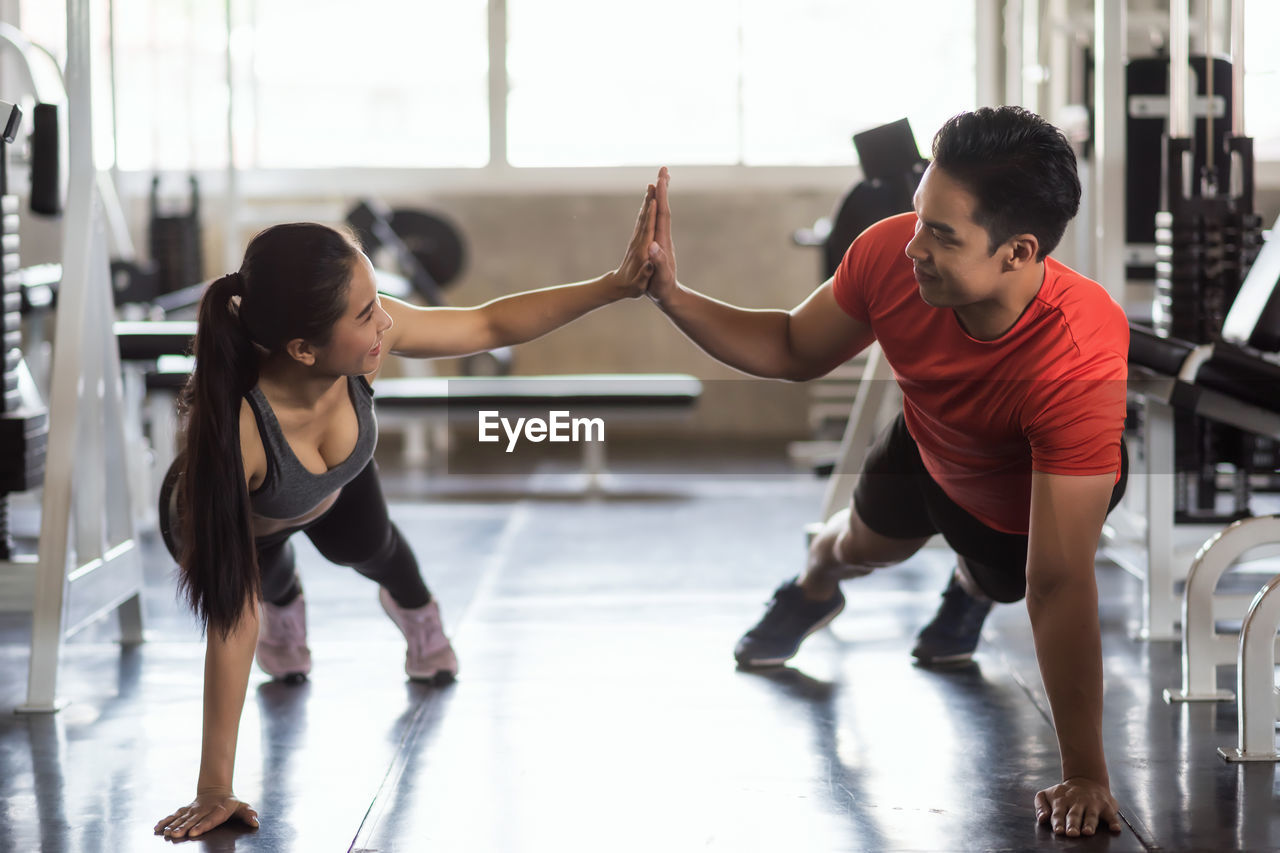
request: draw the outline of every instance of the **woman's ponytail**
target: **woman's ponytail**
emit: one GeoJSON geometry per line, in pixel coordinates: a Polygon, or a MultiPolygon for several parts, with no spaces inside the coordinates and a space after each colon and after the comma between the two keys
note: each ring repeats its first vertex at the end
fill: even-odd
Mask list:
{"type": "Polygon", "coordinates": [[[206,628],[224,637],[235,628],[247,604],[256,602],[261,590],[251,524],[250,505],[244,472],[239,429],[241,401],[258,380],[259,354],[240,316],[246,293],[244,276],[237,272],[213,281],[206,291],[200,305],[194,349],[195,367],[181,397],[181,409],[186,418],[183,473],[178,499],[181,550],[179,587],[206,628]]]}

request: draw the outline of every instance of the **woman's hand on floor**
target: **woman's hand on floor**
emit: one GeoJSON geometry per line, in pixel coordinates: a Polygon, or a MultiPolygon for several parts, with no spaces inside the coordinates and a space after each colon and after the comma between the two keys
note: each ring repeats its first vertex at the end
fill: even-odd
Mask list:
{"type": "Polygon", "coordinates": [[[259,825],[257,812],[246,802],[239,799],[231,792],[202,792],[188,805],[179,809],[156,824],[154,832],[170,838],[196,837],[236,817],[256,830],[259,825]]]}

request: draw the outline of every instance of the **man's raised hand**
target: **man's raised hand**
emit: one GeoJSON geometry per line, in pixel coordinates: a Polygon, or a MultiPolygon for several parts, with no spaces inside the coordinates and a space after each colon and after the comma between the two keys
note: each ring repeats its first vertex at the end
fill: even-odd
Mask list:
{"type": "Polygon", "coordinates": [[[647,293],[651,299],[660,304],[676,290],[676,262],[671,233],[671,218],[668,194],[669,174],[666,167],[661,167],[656,184],[656,211],[654,233],[654,238],[648,249],[648,256],[654,266],[654,270],[647,293]]]}

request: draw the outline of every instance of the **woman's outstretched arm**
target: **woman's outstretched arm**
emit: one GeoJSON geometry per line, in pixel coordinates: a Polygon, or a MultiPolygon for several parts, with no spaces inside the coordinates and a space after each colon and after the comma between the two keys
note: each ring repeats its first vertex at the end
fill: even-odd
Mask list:
{"type": "Polygon", "coordinates": [[[386,296],[381,297],[382,305],[395,322],[386,335],[387,351],[403,356],[425,358],[461,356],[526,342],[549,332],[595,309],[621,299],[638,297],[645,293],[653,267],[647,256],[647,248],[654,235],[654,187],[649,185],[631,239],[618,268],[591,280],[515,293],[472,308],[419,308],[386,296]]]}

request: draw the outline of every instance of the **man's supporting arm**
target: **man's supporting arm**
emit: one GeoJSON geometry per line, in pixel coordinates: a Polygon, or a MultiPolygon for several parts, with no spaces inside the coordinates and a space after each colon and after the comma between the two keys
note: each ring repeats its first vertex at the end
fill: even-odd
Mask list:
{"type": "Polygon", "coordinates": [[[1051,823],[1055,833],[1071,836],[1093,834],[1099,822],[1118,832],[1121,826],[1116,802],[1111,795],[1102,739],[1103,685],[1101,642],[1094,571],[1095,554],[1115,478],[1114,473],[1094,476],[1066,476],[1033,472],[1027,580],[1027,602],[1039,666],[1053,716],[1062,762],[1062,782],[1038,793],[1035,799],[1038,820],[1051,823]]]}

